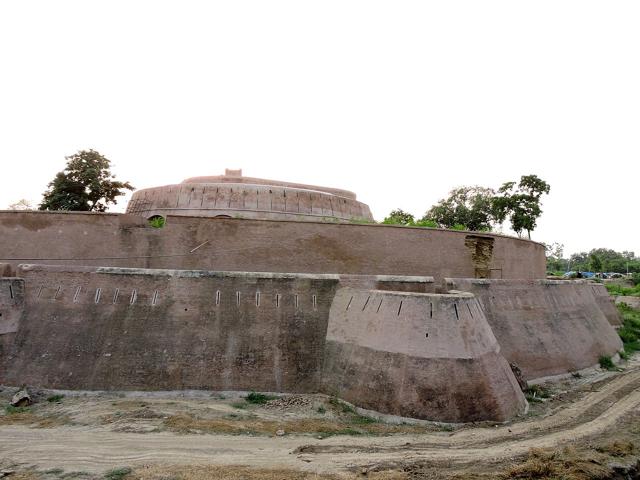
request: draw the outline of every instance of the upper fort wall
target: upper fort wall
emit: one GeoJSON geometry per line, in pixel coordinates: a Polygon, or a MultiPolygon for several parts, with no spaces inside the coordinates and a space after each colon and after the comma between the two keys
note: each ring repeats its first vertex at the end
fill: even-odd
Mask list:
{"type": "Polygon", "coordinates": [[[545,272],[544,246],[535,242],[504,236],[445,230],[366,224],[343,224],[215,218],[169,217],[164,228],[158,229],[151,227],[144,218],[135,215],[1,211],[0,219],[0,262],[10,263],[14,267],[21,263],[45,263],[49,264],[242,271],[332,273],[366,275],[396,275],[433,276],[438,283],[446,277],[482,277],[512,279],[544,278],[545,272]]]}
{"type": "Polygon", "coordinates": [[[134,193],[127,207],[127,213],[140,215],[146,217],[174,215],[207,217],[226,216],[236,218],[311,221],[333,221],[374,220],[368,205],[356,200],[355,194],[343,190],[235,176],[219,176],[217,177],[197,177],[186,180],[180,184],[163,186],[139,190],[134,193]]]}

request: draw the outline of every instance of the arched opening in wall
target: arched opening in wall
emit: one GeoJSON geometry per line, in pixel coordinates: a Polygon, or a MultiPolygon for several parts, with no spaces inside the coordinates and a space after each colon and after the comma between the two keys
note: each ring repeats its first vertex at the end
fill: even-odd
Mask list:
{"type": "Polygon", "coordinates": [[[155,215],[148,218],[149,225],[155,228],[163,228],[165,225],[166,221],[165,217],[164,217],[160,215],[155,215]]]}
{"type": "Polygon", "coordinates": [[[233,218],[229,215],[220,214],[222,215],[217,215],[213,217],[215,218],[233,218]]]}

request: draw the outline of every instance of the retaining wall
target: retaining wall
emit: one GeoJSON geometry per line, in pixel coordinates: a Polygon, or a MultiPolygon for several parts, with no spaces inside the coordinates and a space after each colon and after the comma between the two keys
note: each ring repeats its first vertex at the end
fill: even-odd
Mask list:
{"type": "Polygon", "coordinates": [[[544,246],[530,241],[496,235],[481,235],[467,232],[394,226],[206,218],[169,217],[164,228],[154,229],[142,218],[135,215],[0,211],[0,257],[0,262],[10,263],[15,267],[20,263],[35,263],[175,269],[322,273],[333,272],[343,274],[433,276],[439,283],[446,277],[542,278],[545,273],[544,246]]]}
{"type": "Polygon", "coordinates": [[[0,384],[27,384],[50,388],[122,390],[132,389],[157,390],[195,389],[305,392],[316,391],[322,364],[328,311],[338,280],[336,276],[163,271],[124,269],[92,269],[62,267],[22,266],[17,273],[25,279],[27,308],[9,352],[4,353],[0,367],[0,384]]]}
{"type": "Polygon", "coordinates": [[[18,329],[20,320],[24,307],[24,280],[17,278],[0,278],[0,335],[15,333],[18,329]]]}
{"type": "MultiPolygon", "coordinates": [[[[387,413],[444,421],[503,420],[521,412],[525,402],[475,299],[470,294],[450,295],[393,292],[342,287],[336,296],[340,278],[335,275],[282,274],[22,265],[16,271],[21,278],[0,279],[2,308],[19,298],[22,309],[17,328],[0,336],[0,384],[16,385],[27,384],[45,388],[105,390],[248,390],[335,393],[357,405],[387,413]],[[9,285],[25,285],[10,296],[9,285]]],[[[360,283],[419,286],[432,283],[429,278],[367,277],[360,283]]]]}
{"type": "Polygon", "coordinates": [[[323,379],[325,391],[338,392],[340,396],[357,405],[392,414],[450,422],[485,420],[505,420],[523,412],[526,402],[506,360],[500,354],[500,348],[475,298],[471,294],[443,295],[393,292],[340,288],[331,307],[327,335],[323,379]]]}
{"type": "Polygon", "coordinates": [[[611,356],[623,348],[621,340],[601,309],[601,302],[596,300],[600,285],[580,281],[526,280],[446,279],[447,288],[474,293],[477,298],[500,345],[502,353],[507,360],[518,365],[527,380],[571,372],[596,365],[600,356],[607,355],[611,356]]]}

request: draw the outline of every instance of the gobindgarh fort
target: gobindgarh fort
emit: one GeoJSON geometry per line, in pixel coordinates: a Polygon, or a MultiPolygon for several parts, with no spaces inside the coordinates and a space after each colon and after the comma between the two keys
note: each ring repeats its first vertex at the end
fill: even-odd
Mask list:
{"type": "Polygon", "coordinates": [[[135,191],[124,214],[64,212],[0,211],[0,385],[27,385],[56,389],[109,390],[248,390],[333,394],[359,407],[388,414],[447,422],[506,420],[524,412],[527,405],[514,370],[530,382],[595,366],[600,356],[616,354],[623,347],[615,329],[621,321],[604,286],[587,281],[546,280],[544,245],[528,240],[495,234],[374,224],[369,207],[348,190],[245,177],[240,170],[227,170],[226,175],[189,178],[180,183],[135,191]],[[157,229],[148,221],[162,217],[164,226],[157,229]]]}

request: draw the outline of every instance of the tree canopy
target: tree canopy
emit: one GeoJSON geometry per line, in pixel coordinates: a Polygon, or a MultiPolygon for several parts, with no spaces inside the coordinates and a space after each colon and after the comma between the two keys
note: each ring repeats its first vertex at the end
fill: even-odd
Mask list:
{"type": "Polygon", "coordinates": [[[410,213],[404,211],[400,209],[396,209],[391,211],[389,215],[383,220],[383,224],[408,225],[413,225],[415,222],[414,216],[410,213]]]}
{"type": "Polygon", "coordinates": [[[452,190],[447,198],[441,200],[427,211],[421,220],[435,222],[440,228],[460,228],[477,231],[489,231],[492,226],[492,199],[495,193],[492,189],[478,186],[464,186],[452,190]]]}
{"type": "Polygon", "coordinates": [[[542,213],[541,198],[543,194],[549,194],[550,185],[535,175],[521,176],[520,182],[505,182],[497,192],[491,188],[479,186],[463,186],[451,190],[447,198],[442,199],[430,208],[421,219],[416,221],[412,215],[400,209],[393,210],[381,223],[414,226],[421,226],[478,231],[489,231],[501,225],[509,218],[512,228],[520,237],[525,230],[530,235],[537,225],[537,220],[542,213]]]}
{"type": "Polygon", "coordinates": [[[55,177],[48,185],[48,189],[44,192],[42,201],[39,206],[39,210],[60,210],[105,212],[110,204],[117,204],[116,197],[126,194],[123,190],[133,190],[133,186],[128,182],[116,181],[110,170],[111,161],[96,151],[91,150],[82,150],[73,155],[66,157],[67,163],[66,168],[62,171],[57,173],[55,177]]]}
{"type": "Polygon", "coordinates": [[[550,185],[546,182],[535,175],[528,175],[522,176],[518,184],[512,181],[504,183],[498,191],[498,195],[494,196],[492,202],[492,215],[498,223],[502,223],[508,218],[510,219],[511,227],[519,236],[526,230],[529,240],[531,237],[530,233],[534,230],[537,225],[537,220],[542,213],[541,204],[541,195],[550,193],[550,185]]]}

